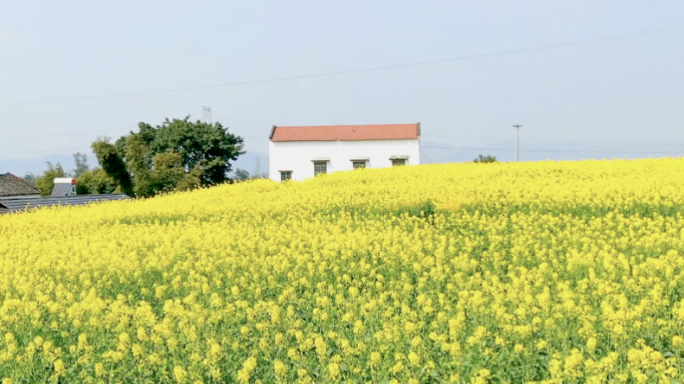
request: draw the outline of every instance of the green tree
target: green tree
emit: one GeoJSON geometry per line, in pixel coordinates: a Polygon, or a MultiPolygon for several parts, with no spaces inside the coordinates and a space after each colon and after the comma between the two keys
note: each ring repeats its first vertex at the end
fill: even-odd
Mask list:
{"type": "Polygon", "coordinates": [[[187,173],[182,155],[169,149],[161,153],[154,154],[141,135],[133,134],[126,137],[124,147],[127,161],[126,166],[132,177],[135,196],[144,197],[152,196],[156,194],[180,190],[194,189],[202,184],[202,171],[198,164],[187,173]]]}
{"type": "Polygon", "coordinates": [[[99,139],[93,145],[98,161],[107,174],[123,186],[130,180],[130,194],[140,197],[151,196],[158,193],[214,185],[224,182],[228,179],[227,174],[231,169],[231,162],[237,159],[243,153],[243,139],[230,133],[220,123],[210,124],[199,121],[193,122],[187,117],[183,119],[165,120],[161,125],[154,127],[146,123],[139,123],[139,132],[120,137],[114,145],[105,139],[99,139]]]}
{"type": "Polygon", "coordinates": [[[90,169],[82,173],[78,179],[77,188],[77,194],[81,195],[96,194],[109,194],[118,192],[118,183],[112,178],[101,168],[97,167],[98,168],[90,169]]]}
{"type": "Polygon", "coordinates": [[[123,149],[125,155],[125,166],[130,176],[133,183],[133,187],[134,195],[140,197],[145,197],[154,195],[155,191],[155,184],[152,178],[152,153],[149,147],[145,142],[141,135],[131,134],[123,139],[124,144],[123,149]]]}
{"type": "MultiPolygon", "coordinates": [[[[181,155],[182,163],[188,171],[198,166],[202,171],[201,184],[207,186],[222,183],[228,180],[227,174],[232,170],[230,162],[237,160],[238,156],[244,154],[242,138],[230,133],[219,123],[211,124],[199,121],[191,122],[189,116],[184,119],[166,120],[162,125],[154,128],[155,135],[150,147],[155,154],[172,151],[181,155]]],[[[147,134],[151,136],[151,130],[147,129],[147,134]]]]}
{"type": "Polygon", "coordinates": [[[128,172],[126,165],[118,152],[116,147],[110,142],[109,138],[105,137],[100,137],[91,146],[96,156],[101,167],[118,185],[122,192],[130,196],[134,196],[133,183],[131,176],[128,172]]]}
{"type": "Polygon", "coordinates": [[[235,179],[240,180],[245,180],[249,179],[250,175],[248,171],[238,168],[235,172],[235,179]]]}
{"type": "Polygon", "coordinates": [[[33,173],[28,172],[30,173],[26,173],[23,178],[30,183],[30,184],[35,185],[36,181],[36,177],[33,174],[33,173]]]}
{"type": "Polygon", "coordinates": [[[477,158],[472,161],[475,163],[494,163],[498,162],[495,156],[491,156],[491,155],[484,156],[480,154],[477,158]]]}
{"type": "Polygon", "coordinates": [[[153,168],[149,175],[153,193],[168,192],[176,190],[178,186],[186,177],[186,173],[183,164],[181,155],[171,151],[168,152],[157,154],[152,159],[153,168]]]}
{"type": "Polygon", "coordinates": [[[47,168],[42,175],[37,177],[35,182],[35,186],[40,189],[42,196],[48,196],[51,194],[54,187],[54,178],[68,177],[67,173],[59,162],[54,165],[50,162],[47,162],[47,168]]]}
{"type": "Polygon", "coordinates": [[[188,173],[186,173],[184,178],[177,184],[176,189],[178,191],[182,191],[189,190],[197,188],[201,186],[201,182],[202,170],[197,166],[188,173]]]}
{"type": "Polygon", "coordinates": [[[73,154],[74,159],[75,163],[75,168],[73,171],[74,177],[78,178],[79,177],[85,172],[89,170],[89,168],[87,160],[87,155],[83,153],[78,152],[73,154]]]}

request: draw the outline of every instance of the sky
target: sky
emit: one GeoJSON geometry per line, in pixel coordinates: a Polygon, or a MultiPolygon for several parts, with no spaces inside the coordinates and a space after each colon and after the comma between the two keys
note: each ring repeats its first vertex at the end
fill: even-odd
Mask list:
{"type": "Polygon", "coordinates": [[[272,125],[315,125],[421,123],[422,163],[470,161],[479,154],[494,155],[503,162],[516,160],[516,124],[520,124],[520,161],[684,156],[684,3],[680,0],[581,0],[560,2],[544,0],[416,1],[391,0],[330,2],[312,1],[138,1],[94,2],[90,1],[30,2],[0,0],[0,173],[42,173],[46,161],[61,162],[67,168],[73,168],[72,152],[90,152],[90,144],[99,136],[119,137],[135,129],[140,121],[159,125],[165,118],[201,118],[203,106],[211,107],[212,119],[229,127],[229,131],[245,138],[247,153],[234,165],[253,173],[259,161],[262,173],[268,168],[268,135],[272,125]]]}

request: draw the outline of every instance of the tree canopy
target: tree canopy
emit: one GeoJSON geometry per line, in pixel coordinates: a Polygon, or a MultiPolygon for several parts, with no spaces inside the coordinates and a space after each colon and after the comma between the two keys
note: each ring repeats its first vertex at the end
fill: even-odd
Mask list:
{"type": "Polygon", "coordinates": [[[238,168],[235,172],[235,179],[240,180],[246,180],[250,178],[250,175],[248,171],[238,168]]]}
{"type": "Polygon", "coordinates": [[[85,172],[89,170],[87,159],[87,155],[83,153],[78,152],[73,154],[75,165],[75,167],[73,171],[73,175],[77,178],[81,176],[85,172]]]}
{"type": "Polygon", "coordinates": [[[90,169],[87,162],[87,155],[83,153],[74,153],[75,169],[70,172],[65,169],[60,162],[55,163],[47,162],[47,169],[40,175],[36,177],[32,174],[26,174],[24,178],[41,190],[42,196],[47,196],[51,194],[54,187],[54,179],[61,177],[73,177],[77,178],[77,195],[118,193],[122,191],[120,185],[100,167],[90,169]]]}
{"type": "Polygon", "coordinates": [[[494,163],[498,162],[498,161],[495,156],[488,155],[484,156],[480,154],[477,158],[472,161],[475,163],[494,163]]]}
{"type": "Polygon", "coordinates": [[[97,167],[97,168],[87,170],[78,177],[77,186],[77,194],[82,195],[93,194],[107,194],[116,193],[121,190],[118,184],[101,168],[97,167]]]}
{"type": "Polygon", "coordinates": [[[35,186],[41,191],[41,195],[46,196],[50,196],[54,187],[54,178],[68,177],[68,174],[61,164],[59,162],[54,165],[50,162],[47,162],[47,168],[42,175],[37,177],[35,181],[35,186]]]}
{"type": "Polygon", "coordinates": [[[155,126],[142,122],[138,124],[139,132],[131,132],[112,143],[108,138],[99,138],[92,146],[100,165],[105,172],[120,185],[122,191],[131,196],[143,197],[169,191],[190,189],[200,186],[209,186],[225,182],[232,167],[231,163],[243,154],[243,139],[231,133],[219,123],[212,124],[199,121],[190,121],[189,116],[183,119],[165,120],[161,125],[155,126]]]}
{"type": "Polygon", "coordinates": [[[23,178],[30,183],[30,184],[35,185],[36,181],[36,177],[33,175],[34,174],[29,172],[24,175],[23,178]]]}

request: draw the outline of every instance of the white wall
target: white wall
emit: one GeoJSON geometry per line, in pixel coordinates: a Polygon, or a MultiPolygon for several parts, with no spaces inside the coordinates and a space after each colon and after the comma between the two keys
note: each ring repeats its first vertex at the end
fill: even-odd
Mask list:
{"type": "Polygon", "coordinates": [[[419,138],[409,140],[376,140],[354,141],[315,141],[281,142],[269,142],[269,177],[275,181],[280,181],[280,171],[292,171],[292,180],[300,181],[314,176],[314,158],[329,158],[327,165],[327,173],[354,169],[351,158],[367,157],[366,168],[373,168],[392,167],[390,156],[407,156],[406,165],[416,165],[420,163],[420,149],[419,138]]]}

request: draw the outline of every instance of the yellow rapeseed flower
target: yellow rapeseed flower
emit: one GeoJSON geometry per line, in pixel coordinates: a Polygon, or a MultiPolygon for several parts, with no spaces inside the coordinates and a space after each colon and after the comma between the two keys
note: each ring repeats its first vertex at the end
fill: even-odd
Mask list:
{"type": "Polygon", "coordinates": [[[281,361],[279,360],[275,360],[273,364],[274,364],[274,369],[276,376],[280,378],[281,377],[285,374],[286,370],[287,369],[285,364],[281,361]]]}
{"type": "Polygon", "coordinates": [[[682,376],[675,356],[684,345],[684,289],[684,158],[632,160],[479,164],[439,164],[335,173],[303,182],[280,183],[257,180],[121,202],[111,202],[82,207],[53,207],[0,216],[0,364],[4,380],[45,375],[42,362],[50,366],[49,380],[65,382],[121,382],[152,377],[159,383],[237,380],[241,383],[363,381],[418,382],[434,378],[457,383],[525,382],[534,368],[547,384],[566,382],[671,382],[682,376]],[[497,356],[516,355],[523,365],[518,371],[487,363],[497,356]]]}
{"type": "Polygon", "coordinates": [[[339,377],[340,373],[340,369],[339,364],[335,363],[331,363],[328,365],[328,369],[330,376],[333,380],[337,380],[339,377]]]}
{"type": "Polygon", "coordinates": [[[184,383],[187,378],[187,372],[183,367],[179,366],[175,366],[173,370],[173,374],[174,380],[178,383],[184,383]]]}

